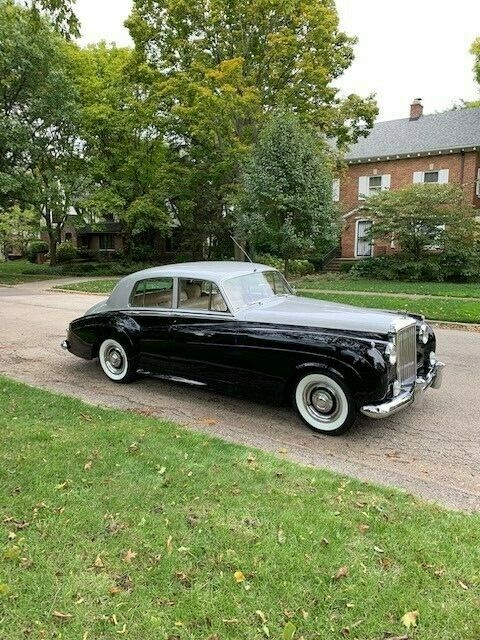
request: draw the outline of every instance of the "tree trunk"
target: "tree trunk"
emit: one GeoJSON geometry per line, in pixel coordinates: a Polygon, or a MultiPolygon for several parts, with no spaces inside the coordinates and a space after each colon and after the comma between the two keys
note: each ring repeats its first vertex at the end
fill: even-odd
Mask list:
{"type": "Polygon", "coordinates": [[[285,258],[284,261],[284,276],[287,281],[288,279],[288,275],[289,275],[288,271],[289,263],[289,258],[285,258]]]}
{"type": "Polygon", "coordinates": [[[50,262],[50,266],[57,266],[57,235],[53,228],[48,229],[49,245],[50,262]]]}

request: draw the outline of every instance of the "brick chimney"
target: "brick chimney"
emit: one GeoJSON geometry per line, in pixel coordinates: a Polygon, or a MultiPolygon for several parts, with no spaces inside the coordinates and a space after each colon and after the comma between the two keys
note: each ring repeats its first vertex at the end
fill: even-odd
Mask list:
{"type": "Polygon", "coordinates": [[[422,99],[420,98],[415,98],[410,106],[410,120],[417,120],[422,117],[423,113],[423,108],[422,99]]]}

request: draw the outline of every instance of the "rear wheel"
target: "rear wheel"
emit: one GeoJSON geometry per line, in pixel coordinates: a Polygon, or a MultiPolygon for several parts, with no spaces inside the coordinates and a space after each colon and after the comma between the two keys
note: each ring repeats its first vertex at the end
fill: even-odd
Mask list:
{"type": "Polygon", "coordinates": [[[136,370],[133,360],[128,355],[125,348],[115,339],[110,338],[103,341],[99,349],[99,358],[100,364],[104,372],[113,382],[126,383],[132,380],[135,376],[136,370]]]}
{"type": "Polygon", "coordinates": [[[311,429],[319,433],[330,435],[338,435],[345,432],[353,425],[356,415],[355,406],[351,392],[340,378],[330,373],[309,373],[298,380],[293,395],[294,404],[301,418],[311,429]]]}

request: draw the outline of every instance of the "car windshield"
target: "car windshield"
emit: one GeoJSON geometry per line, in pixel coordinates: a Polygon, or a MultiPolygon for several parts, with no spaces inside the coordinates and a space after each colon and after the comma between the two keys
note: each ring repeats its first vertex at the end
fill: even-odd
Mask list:
{"type": "Polygon", "coordinates": [[[232,278],[224,282],[224,289],[234,309],[237,309],[263,301],[276,296],[280,296],[294,293],[280,272],[272,270],[273,271],[257,272],[232,278]]]}

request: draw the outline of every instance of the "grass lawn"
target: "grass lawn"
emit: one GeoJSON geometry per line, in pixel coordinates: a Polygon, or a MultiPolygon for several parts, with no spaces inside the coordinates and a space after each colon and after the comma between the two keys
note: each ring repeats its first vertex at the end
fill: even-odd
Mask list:
{"type": "Polygon", "coordinates": [[[358,291],[378,293],[400,293],[448,297],[463,297],[480,298],[480,283],[453,283],[431,282],[409,282],[360,279],[349,278],[348,275],[327,273],[327,274],[308,276],[294,283],[300,289],[310,289],[344,291],[358,291]]]}
{"type": "Polygon", "coordinates": [[[228,444],[142,414],[105,410],[4,379],[0,381],[0,537],[0,637],[10,640],[55,638],[89,640],[125,637],[134,640],[179,639],[330,639],[346,637],[362,640],[379,640],[395,636],[427,640],[479,640],[480,516],[454,512],[424,503],[400,491],[381,488],[289,462],[245,447],[228,444]],[[419,611],[418,626],[408,631],[401,620],[405,614],[419,611]]]}
{"type": "Polygon", "coordinates": [[[58,285],[53,288],[57,289],[61,289],[75,291],[94,293],[105,293],[105,295],[109,295],[117,283],[118,282],[118,278],[116,279],[111,279],[87,281],[83,282],[63,285],[58,285]]]}
{"type": "Polygon", "coordinates": [[[41,265],[33,264],[25,260],[13,260],[15,261],[0,262],[0,284],[14,285],[26,282],[45,280],[58,277],[58,274],[52,274],[49,265],[41,265]],[[29,273],[24,273],[25,270],[29,273]]]}
{"type": "Polygon", "coordinates": [[[318,299],[333,301],[362,307],[400,311],[406,310],[413,313],[423,314],[429,320],[447,321],[469,323],[480,323],[480,300],[460,300],[452,298],[428,297],[413,298],[383,295],[368,295],[340,293],[324,293],[312,291],[304,291],[301,295],[318,299]]]}

